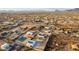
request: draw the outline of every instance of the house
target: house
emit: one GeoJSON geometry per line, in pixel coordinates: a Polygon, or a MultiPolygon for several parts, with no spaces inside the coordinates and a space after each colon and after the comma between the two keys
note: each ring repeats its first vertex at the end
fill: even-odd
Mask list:
{"type": "Polygon", "coordinates": [[[21,29],[27,29],[27,24],[25,24],[19,27],[23,28],[21,29]]]}
{"type": "Polygon", "coordinates": [[[27,40],[26,45],[28,47],[33,47],[37,45],[37,41],[31,40],[27,40]]]}
{"type": "Polygon", "coordinates": [[[17,43],[18,45],[22,45],[25,46],[27,39],[26,37],[22,36],[21,36],[14,42],[17,43]]]}
{"type": "Polygon", "coordinates": [[[19,50],[25,46],[20,45],[22,44],[15,43],[14,45],[13,43],[13,46],[15,50],[19,49],[19,50]]]}
{"type": "Polygon", "coordinates": [[[5,38],[9,36],[9,32],[7,31],[5,31],[1,33],[1,37],[5,38]]]}
{"type": "Polygon", "coordinates": [[[30,39],[34,38],[35,34],[34,36],[34,32],[30,31],[29,31],[23,36],[30,39]]]}
{"type": "Polygon", "coordinates": [[[44,33],[40,33],[36,36],[38,36],[38,38],[45,39],[49,36],[48,35],[44,33]]]}
{"type": "Polygon", "coordinates": [[[7,50],[10,50],[12,48],[8,43],[3,43],[5,44],[1,45],[1,49],[9,51],[7,50]]]}
{"type": "Polygon", "coordinates": [[[28,38],[21,36],[18,38],[18,41],[23,42],[28,38]]]}
{"type": "Polygon", "coordinates": [[[13,32],[9,38],[11,38],[13,40],[19,36],[18,34],[14,33],[13,32]]]}
{"type": "Polygon", "coordinates": [[[15,41],[20,45],[21,45],[28,47],[34,47],[35,46],[37,42],[33,40],[31,40],[23,36],[21,36],[18,38],[19,39],[15,41]]]}

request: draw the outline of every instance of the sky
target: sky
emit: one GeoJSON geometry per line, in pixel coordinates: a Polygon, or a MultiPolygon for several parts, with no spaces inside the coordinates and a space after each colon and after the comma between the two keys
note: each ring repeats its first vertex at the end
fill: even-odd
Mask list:
{"type": "Polygon", "coordinates": [[[73,8],[0,8],[0,10],[8,10],[6,11],[10,10],[21,11],[25,10],[23,11],[51,11],[60,10],[60,11],[72,9],[73,8]]]}

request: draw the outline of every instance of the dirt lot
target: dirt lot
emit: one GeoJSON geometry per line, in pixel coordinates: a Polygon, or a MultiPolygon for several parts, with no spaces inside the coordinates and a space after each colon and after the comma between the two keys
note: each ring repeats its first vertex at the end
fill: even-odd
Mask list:
{"type": "MultiPolygon", "coordinates": [[[[5,14],[7,13],[0,14],[1,23],[2,22],[8,20],[8,21],[13,22],[15,23],[14,19],[15,20],[21,19],[24,20],[24,24],[26,20],[27,23],[32,23],[32,26],[34,24],[38,24],[36,25],[38,28],[39,24],[40,24],[44,25],[45,27],[45,25],[50,27],[52,35],[50,37],[45,49],[45,51],[78,51],[79,49],[79,13],[75,12],[54,12],[50,13],[32,13],[28,14],[24,13],[22,14],[23,13],[19,14],[18,13],[10,14],[5,14]]],[[[1,45],[1,40],[0,43],[1,45]]]]}

